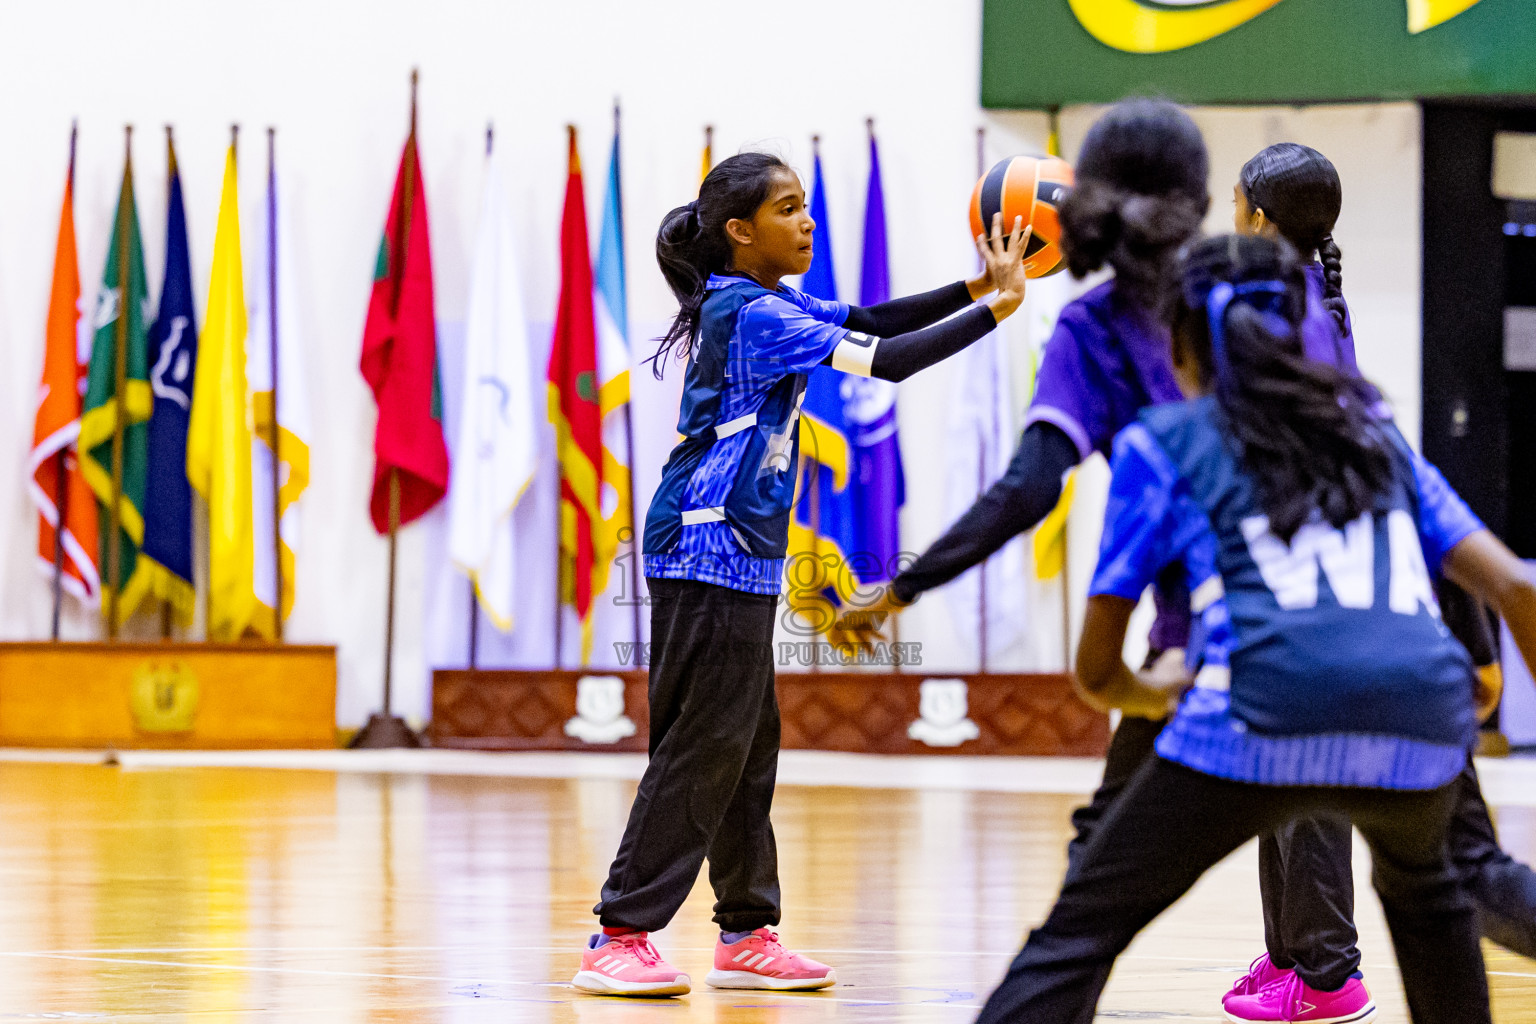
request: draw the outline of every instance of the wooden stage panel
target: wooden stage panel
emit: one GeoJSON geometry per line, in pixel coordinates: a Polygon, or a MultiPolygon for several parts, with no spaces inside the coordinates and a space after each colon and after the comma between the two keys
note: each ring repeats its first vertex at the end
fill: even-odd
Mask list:
{"type": "MultiPolygon", "coordinates": [[[[976,754],[1102,756],[1108,742],[1108,720],[1077,699],[1068,676],[1060,674],[880,674],[823,672],[778,674],[777,680],[784,748],[892,754],[976,754]]],[[[434,747],[496,750],[646,750],[648,721],[645,672],[436,670],[433,679],[433,711],[429,734],[434,747]]]]}
{"type": "Polygon", "coordinates": [[[181,749],[212,748],[326,748],[335,747],[336,652],[331,646],[240,644],[66,643],[0,643],[0,746],[181,749]]]}

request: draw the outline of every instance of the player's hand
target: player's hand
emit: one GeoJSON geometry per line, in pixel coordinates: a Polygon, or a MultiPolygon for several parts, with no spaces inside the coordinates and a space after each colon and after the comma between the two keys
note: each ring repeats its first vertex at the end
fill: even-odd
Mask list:
{"type": "Polygon", "coordinates": [[[1498,706],[1502,696],[1504,685],[1501,667],[1498,662],[1476,668],[1476,684],[1474,690],[1474,697],[1477,721],[1480,725],[1491,716],[1498,706]]]}
{"type": "Polygon", "coordinates": [[[892,586],[886,585],[879,597],[872,602],[845,610],[828,632],[828,641],[836,647],[846,648],[853,654],[872,652],[875,642],[880,638],[884,626],[893,613],[910,606],[895,596],[892,586]]]}
{"type": "Polygon", "coordinates": [[[1165,651],[1147,668],[1136,674],[1138,684],[1137,691],[1122,707],[1123,713],[1137,717],[1160,719],[1168,716],[1174,711],[1185,692],[1193,686],[1193,678],[1186,667],[1184,649],[1174,648],[1165,651]]]}
{"type": "Polygon", "coordinates": [[[1026,228],[1022,217],[1016,217],[1010,234],[1004,236],[1001,212],[994,215],[990,237],[976,236],[976,245],[983,262],[985,276],[997,293],[988,304],[998,322],[1015,312],[1023,299],[1027,282],[1023,265],[1023,252],[1032,233],[1032,226],[1026,228]]]}

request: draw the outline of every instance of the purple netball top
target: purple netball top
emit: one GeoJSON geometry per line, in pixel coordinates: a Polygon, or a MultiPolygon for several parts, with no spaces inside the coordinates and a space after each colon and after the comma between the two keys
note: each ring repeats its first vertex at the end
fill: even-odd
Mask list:
{"type": "MultiPolygon", "coordinates": [[[[1157,318],[1120,294],[1113,280],[1094,288],[1062,309],[1055,330],[1047,343],[1036,380],[1036,391],[1024,423],[1047,422],[1061,429],[1074,443],[1082,460],[1098,450],[1108,458],[1115,435],[1136,419],[1142,407],[1184,399],[1172,371],[1170,334],[1157,318]]],[[[1302,344],[1308,357],[1358,373],[1348,318],[1342,339],[1331,314],[1323,306],[1323,267],[1315,262],[1305,268],[1308,301],[1302,344]]],[[[1153,594],[1158,613],[1149,638],[1153,651],[1186,646],[1190,626],[1189,597],[1180,570],[1160,576],[1153,594]]]]}
{"type": "Polygon", "coordinates": [[[1172,370],[1169,334],[1153,315],[1130,302],[1111,281],[1093,289],[1063,308],[1047,346],[1037,375],[1035,396],[1027,413],[1025,427],[1040,420],[1060,428],[1076,445],[1081,459],[1097,451],[1109,457],[1112,440],[1145,406],[1183,399],[1172,370]]]}

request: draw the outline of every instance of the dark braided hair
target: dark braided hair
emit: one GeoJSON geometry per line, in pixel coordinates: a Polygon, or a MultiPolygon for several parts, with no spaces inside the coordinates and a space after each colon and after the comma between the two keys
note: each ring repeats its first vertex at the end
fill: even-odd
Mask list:
{"type": "Polygon", "coordinates": [[[1199,129],[1184,111],[1170,102],[1136,98],[1115,105],[1089,129],[1076,165],[1076,186],[1061,205],[1062,245],[1070,270],[1078,279],[1108,264],[1115,270],[1117,286],[1142,307],[1151,309],[1165,291],[1166,276],[1177,249],[1197,233],[1210,201],[1207,191],[1208,157],[1199,129]]]}
{"type": "Polygon", "coordinates": [[[1342,334],[1347,328],[1347,306],[1342,296],[1341,252],[1331,235],[1342,207],[1342,187],[1336,168],[1326,157],[1312,148],[1294,143],[1280,143],[1262,150],[1243,166],[1238,183],[1251,210],[1262,210],[1279,232],[1307,259],[1316,253],[1324,269],[1324,305],[1333,316],[1342,334]]]}
{"type": "Polygon", "coordinates": [[[1180,257],[1180,289],[1171,311],[1176,356],[1195,360],[1202,380],[1212,385],[1225,425],[1237,444],[1242,465],[1256,480],[1258,499],[1274,534],[1288,543],[1297,531],[1317,514],[1338,529],[1373,508],[1392,482],[1394,470],[1391,442],[1373,411],[1377,394],[1364,380],[1305,357],[1299,332],[1306,308],[1305,282],[1298,257],[1288,242],[1229,234],[1199,241],[1180,257]],[[1222,313],[1224,358],[1213,351],[1208,302],[1213,290],[1224,282],[1240,289],[1222,313]],[[1282,295],[1242,295],[1242,284],[1280,282],[1282,295]]]}
{"type": "Polygon", "coordinates": [[[732,219],[750,219],[767,199],[776,173],[790,170],[785,162],[772,154],[748,152],[728,157],[712,168],[701,185],[698,199],[670,211],[663,219],[656,241],[656,255],[663,275],[681,307],[659,343],[656,353],[650,358],[656,378],[662,377],[664,357],[674,353],[679,360],[687,359],[692,349],[709,276],[731,268],[732,248],[724,226],[732,219]]]}

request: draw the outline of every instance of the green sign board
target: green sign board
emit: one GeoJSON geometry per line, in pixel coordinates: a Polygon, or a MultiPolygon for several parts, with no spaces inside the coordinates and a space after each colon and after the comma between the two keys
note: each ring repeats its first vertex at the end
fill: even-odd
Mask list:
{"type": "Polygon", "coordinates": [[[981,104],[989,108],[1044,108],[1072,103],[1113,101],[1128,95],[1158,95],[1189,103],[1225,104],[1404,99],[1425,97],[1536,93],[1536,0],[983,0],[981,104]]]}

